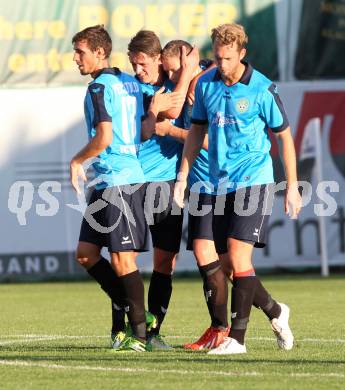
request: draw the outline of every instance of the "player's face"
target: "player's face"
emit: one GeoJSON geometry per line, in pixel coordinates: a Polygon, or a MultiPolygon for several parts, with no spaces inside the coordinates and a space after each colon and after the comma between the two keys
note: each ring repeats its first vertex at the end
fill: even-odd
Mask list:
{"type": "Polygon", "coordinates": [[[92,74],[98,70],[103,66],[102,61],[100,54],[100,50],[92,51],[88,46],[87,41],[84,40],[74,43],[74,52],[73,61],[75,61],[78,67],[81,74],[84,75],[92,74]]]}
{"type": "Polygon", "coordinates": [[[178,83],[181,73],[181,64],[179,56],[169,56],[165,57],[162,57],[162,65],[164,70],[168,76],[170,80],[174,82],[174,83],[178,83]]]}
{"type": "Polygon", "coordinates": [[[159,76],[159,71],[161,64],[160,55],[153,57],[149,56],[142,52],[128,52],[129,60],[136,75],[141,82],[154,85],[158,82],[159,76]]]}
{"type": "Polygon", "coordinates": [[[229,45],[220,45],[218,44],[214,45],[213,50],[216,64],[221,75],[224,81],[232,81],[237,75],[240,68],[241,70],[241,61],[244,57],[247,51],[244,49],[239,50],[236,43],[229,45]]]}

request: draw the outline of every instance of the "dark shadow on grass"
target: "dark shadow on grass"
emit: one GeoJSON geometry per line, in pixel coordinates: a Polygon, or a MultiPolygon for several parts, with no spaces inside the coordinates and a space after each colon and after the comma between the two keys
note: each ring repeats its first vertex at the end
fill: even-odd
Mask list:
{"type": "MultiPolygon", "coordinates": [[[[47,355],[37,356],[23,356],[22,354],[4,355],[0,355],[0,360],[16,361],[32,361],[39,362],[43,361],[66,362],[107,362],[111,361],[118,362],[128,362],[132,364],[140,363],[151,364],[156,366],[162,363],[169,364],[184,363],[200,363],[204,364],[210,361],[245,363],[260,364],[260,363],[269,364],[276,364],[288,366],[299,366],[303,364],[314,365],[318,365],[322,364],[329,365],[334,365],[345,364],[345,359],[341,360],[328,360],[286,359],[286,355],[279,359],[260,359],[241,357],[230,357],[226,355],[222,356],[207,356],[204,353],[202,358],[199,353],[188,353],[189,357],[182,356],[178,358],[174,353],[173,357],[169,352],[154,353],[156,352],[143,354],[139,353],[126,353],[112,352],[106,349],[102,356],[58,356],[47,355]]],[[[103,352],[101,349],[96,352],[103,352]]],[[[186,365],[186,369],[189,367],[186,365]]]]}

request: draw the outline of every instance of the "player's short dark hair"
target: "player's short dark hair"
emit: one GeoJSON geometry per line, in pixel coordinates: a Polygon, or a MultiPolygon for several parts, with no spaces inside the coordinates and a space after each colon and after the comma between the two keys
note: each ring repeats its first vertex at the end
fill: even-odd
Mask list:
{"type": "Polygon", "coordinates": [[[187,41],[181,40],[172,40],[166,44],[162,50],[162,57],[180,56],[182,46],[186,47],[187,52],[187,56],[193,49],[193,46],[189,43],[187,41]]]}
{"type": "Polygon", "coordinates": [[[159,38],[153,31],[147,30],[140,30],[130,41],[128,45],[128,51],[133,53],[137,53],[141,52],[151,57],[155,57],[161,54],[162,47],[159,38]]]}
{"type": "Polygon", "coordinates": [[[72,44],[82,41],[86,41],[88,46],[91,51],[96,51],[96,49],[100,47],[104,49],[105,57],[107,59],[110,55],[112,50],[112,42],[111,38],[109,34],[104,27],[104,25],[97,25],[88,27],[81,31],[75,34],[72,39],[72,44]]]}
{"type": "Polygon", "coordinates": [[[233,23],[228,24],[223,24],[217,27],[212,29],[211,37],[213,45],[217,44],[220,45],[231,45],[236,43],[239,50],[244,49],[248,41],[248,37],[243,26],[239,24],[233,23]]]}

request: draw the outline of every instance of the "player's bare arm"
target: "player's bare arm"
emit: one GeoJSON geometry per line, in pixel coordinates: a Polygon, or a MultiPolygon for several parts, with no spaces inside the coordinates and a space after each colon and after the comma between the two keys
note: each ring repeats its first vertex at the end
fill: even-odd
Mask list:
{"type": "Polygon", "coordinates": [[[202,125],[192,124],[185,142],[182,157],[180,168],[174,190],[174,200],[180,207],[184,207],[184,196],[185,190],[187,186],[187,178],[190,170],[202,147],[203,142],[205,138],[207,127],[206,125],[202,125]]]}
{"type": "Polygon", "coordinates": [[[141,139],[145,140],[151,137],[155,132],[155,126],[158,116],[160,112],[165,111],[169,109],[173,109],[183,106],[184,101],[184,97],[181,93],[177,92],[168,93],[164,93],[164,86],[156,92],[151,101],[150,106],[147,113],[147,117],[145,119],[142,123],[141,132],[141,139]]]}
{"type": "Polygon", "coordinates": [[[301,203],[302,205],[301,197],[298,190],[297,172],[296,165],[296,155],[294,143],[290,128],[290,126],[283,131],[276,134],[277,139],[278,141],[280,157],[281,157],[283,163],[287,185],[285,197],[285,213],[293,219],[297,218],[298,215],[301,209],[301,203]]]}
{"type": "Polygon", "coordinates": [[[86,182],[86,176],[82,165],[84,161],[89,158],[98,156],[103,150],[111,144],[113,136],[112,133],[112,122],[100,122],[96,128],[96,134],[85,147],[80,150],[72,159],[70,163],[70,180],[73,187],[79,195],[81,191],[79,187],[78,180],[79,176],[86,182]]]}
{"type": "MultiPolygon", "coordinates": [[[[166,120],[156,122],[155,129],[155,134],[159,136],[168,136],[172,137],[181,143],[185,143],[186,140],[189,133],[189,130],[184,129],[173,125],[170,121],[166,119],[166,120]]],[[[203,149],[208,150],[208,134],[206,134],[203,142],[202,147],[203,149]]]]}
{"type": "Polygon", "coordinates": [[[189,85],[186,97],[186,100],[189,105],[193,105],[194,104],[195,96],[195,88],[198,81],[201,76],[217,66],[214,62],[210,66],[195,76],[191,81],[189,85]]]}

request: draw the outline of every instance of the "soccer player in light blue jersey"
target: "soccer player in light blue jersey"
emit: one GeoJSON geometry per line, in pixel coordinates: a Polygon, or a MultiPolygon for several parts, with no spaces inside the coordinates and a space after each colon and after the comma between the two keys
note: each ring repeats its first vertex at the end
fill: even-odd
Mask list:
{"type": "MultiPolygon", "coordinates": [[[[175,266],[176,257],[179,250],[182,232],[183,214],[173,216],[172,192],[182,152],[182,144],[170,137],[162,137],[154,135],[154,127],[142,132],[144,142],[140,145],[138,157],[142,167],[147,185],[145,204],[146,215],[150,228],[153,247],[153,268],[148,295],[148,310],[158,318],[158,326],[149,333],[149,344],[152,349],[169,349],[170,347],[161,337],[159,332],[167,311],[172,291],[172,273],[175,266]]],[[[198,56],[195,48],[186,60],[177,85],[170,82],[161,65],[161,45],[158,37],[153,31],[141,30],[130,41],[128,47],[128,55],[137,79],[140,83],[144,94],[144,108],[147,109],[155,92],[164,86],[166,93],[174,91],[186,95],[192,75],[198,63],[198,56]]],[[[161,117],[173,120],[179,116],[183,106],[183,101],[179,107],[172,107],[161,114],[161,117]]],[[[123,310],[113,304],[113,330],[123,321],[123,310]]]]}
{"type": "MultiPolygon", "coordinates": [[[[221,263],[213,242],[212,221],[212,187],[209,182],[208,145],[208,137],[206,134],[201,150],[194,163],[188,177],[188,184],[190,192],[190,199],[188,221],[188,229],[187,250],[193,250],[203,282],[203,289],[211,321],[211,324],[197,341],[185,344],[183,348],[196,350],[211,349],[220,345],[228,334],[227,307],[228,291],[227,280],[221,268],[221,263]]],[[[174,40],[167,43],[162,51],[162,66],[172,82],[178,82],[181,72],[181,52],[184,47],[188,53],[193,48],[188,42],[181,40],[174,40]]],[[[168,137],[172,137],[182,143],[186,140],[190,126],[192,105],[186,101],[181,118],[174,124],[167,120],[156,123],[156,134],[168,137]]],[[[206,70],[214,66],[213,61],[209,60],[201,60],[193,76],[195,81],[206,70]]],[[[193,95],[193,91],[189,90],[190,94],[193,95]]]]}
{"type": "Polygon", "coordinates": [[[143,97],[140,85],[135,78],[115,68],[110,68],[108,60],[112,49],[111,38],[103,26],[93,26],[85,29],[74,35],[72,41],[74,49],[74,59],[82,75],[91,75],[93,80],[89,83],[84,103],[85,115],[89,141],[72,159],[70,165],[71,182],[75,190],[80,193],[78,178],[81,177],[87,181],[82,163],[91,158],[95,158],[93,165],[96,176],[94,189],[83,219],[76,256],[78,261],[117,305],[125,308],[132,331],[132,336],[122,345],[123,350],[146,351],[146,330],[144,300],[144,286],[135,261],[137,253],[148,250],[148,227],[145,220],[144,210],[145,178],[137,154],[141,133],[141,127],[147,125],[151,128],[154,124],[160,108],[165,109],[171,106],[170,99],[160,94],[156,95],[152,101],[143,125],[143,97]],[[112,268],[107,260],[101,256],[101,247],[107,247],[111,257],[112,268]],[[169,102],[165,107],[164,102],[169,102]]]}
{"type": "Polygon", "coordinates": [[[188,173],[201,148],[207,129],[209,140],[209,170],[211,183],[217,191],[214,203],[213,232],[216,249],[219,254],[227,254],[229,267],[233,269],[233,281],[231,311],[231,329],[228,337],[216,348],[208,353],[213,354],[231,354],[246,353],[244,339],[251,308],[255,297],[257,303],[271,320],[272,328],[277,337],[277,343],[280,348],[288,350],[293,347],[293,336],[288,323],[290,308],[271,299],[267,302],[267,293],[255,273],[252,262],[253,247],[263,247],[274,192],[272,163],[269,152],[270,144],[268,133],[269,127],[276,135],[279,143],[287,181],[285,208],[286,213],[290,212],[292,217],[296,219],[301,207],[301,200],[298,190],[295,150],[287,118],[275,86],[271,81],[244,61],[246,50],[247,37],[242,26],[235,24],[224,24],[212,30],[213,50],[217,68],[208,72],[199,79],[195,93],[195,100],[192,116],[192,125],[185,144],[180,170],[175,187],[175,200],[179,205],[183,206],[183,197],[188,173]]]}

